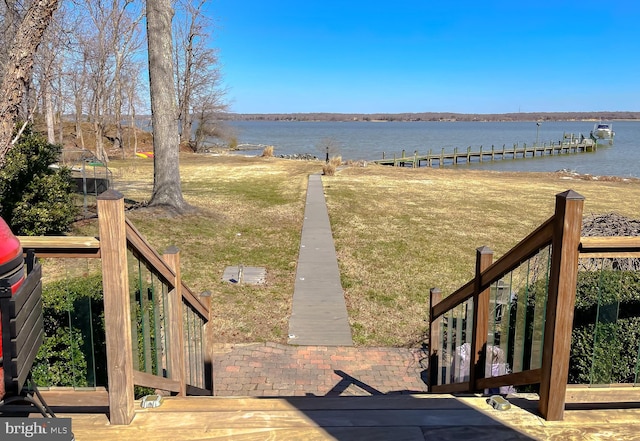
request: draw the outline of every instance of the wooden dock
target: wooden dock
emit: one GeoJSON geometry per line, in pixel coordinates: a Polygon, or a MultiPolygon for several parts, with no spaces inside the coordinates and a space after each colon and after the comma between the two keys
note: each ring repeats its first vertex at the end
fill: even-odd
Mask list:
{"type": "Polygon", "coordinates": [[[597,151],[598,144],[595,140],[571,134],[565,134],[562,140],[555,143],[544,143],[540,145],[535,144],[531,146],[514,144],[510,149],[504,145],[500,148],[491,147],[490,149],[481,147],[474,152],[470,146],[465,150],[460,150],[456,147],[452,152],[446,152],[444,147],[440,153],[434,153],[430,149],[427,155],[419,155],[416,150],[412,156],[407,156],[404,149],[400,157],[386,158],[384,154],[382,159],[371,161],[377,164],[404,167],[426,167],[453,165],[476,162],[481,163],[487,161],[492,161],[508,159],[523,159],[541,156],[547,156],[593,152],[597,151]]]}

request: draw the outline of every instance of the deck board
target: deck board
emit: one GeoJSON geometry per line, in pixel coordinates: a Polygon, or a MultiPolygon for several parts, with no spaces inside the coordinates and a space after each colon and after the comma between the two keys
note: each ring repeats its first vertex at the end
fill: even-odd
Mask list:
{"type": "Polygon", "coordinates": [[[587,439],[637,439],[640,432],[640,409],[572,410],[565,411],[565,420],[560,422],[547,422],[537,415],[535,397],[512,399],[513,407],[507,411],[497,411],[488,406],[483,396],[415,395],[352,397],[233,398],[229,397],[167,397],[158,409],[141,409],[136,400],[136,415],[129,426],[111,426],[105,414],[83,414],[61,413],[59,417],[72,417],[72,429],[77,440],[163,440],[172,439],[189,441],[210,439],[257,440],[338,440],[342,441],[381,440],[419,441],[437,439],[442,441],[468,439],[505,440],[560,439],[569,441],[587,439]]]}
{"type": "Polygon", "coordinates": [[[151,412],[157,413],[168,412],[189,412],[234,411],[303,411],[329,409],[334,410],[400,410],[404,409],[425,410],[439,409],[443,410],[464,409],[469,407],[458,399],[445,394],[439,395],[424,395],[383,395],[374,397],[368,396],[336,397],[289,397],[285,398],[213,397],[173,397],[164,401],[161,407],[153,409],[137,409],[138,413],[151,412]]]}

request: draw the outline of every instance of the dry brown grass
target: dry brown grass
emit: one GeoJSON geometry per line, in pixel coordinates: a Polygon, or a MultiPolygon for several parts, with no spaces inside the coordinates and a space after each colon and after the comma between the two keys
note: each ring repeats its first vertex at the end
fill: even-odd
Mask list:
{"type": "Polygon", "coordinates": [[[406,169],[371,166],[364,168],[348,168],[337,174],[325,188],[354,337],[358,344],[375,345],[396,345],[417,344],[425,334],[427,326],[429,288],[438,287],[447,295],[473,277],[475,248],[486,245],[493,249],[497,259],[553,213],[556,194],[570,188],[585,196],[585,214],[615,211],[636,218],[640,216],[640,180],[614,182],[588,181],[550,173],[500,173],[429,169],[406,169]]]}
{"type": "MultiPolygon", "coordinates": [[[[149,209],[131,211],[128,216],[153,245],[161,252],[171,245],[177,245],[181,252],[183,278],[195,292],[212,290],[212,331],[214,340],[220,342],[286,341],[302,220],[303,216],[308,175],[319,171],[319,164],[315,162],[231,155],[213,156],[181,154],[181,175],[184,198],[200,210],[196,213],[180,217],[168,217],[149,209]],[[264,286],[236,285],[221,281],[225,267],[238,265],[267,267],[267,282],[264,286]]],[[[148,200],[151,196],[153,177],[153,160],[112,161],[117,187],[127,198],[139,201],[148,200]]]]}
{"type": "MultiPolygon", "coordinates": [[[[585,196],[585,214],[615,212],[634,218],[640,217],[640,181],[588,181],[552,173],[500,173],[452,170],[391,168],[370,165],[366,167],[347,167],[325,182],[325,190],[350,318],[357,345],[412,345],[420,343],[427,327],[428,293],[430,287],[439,286],[446,295],[473,276],[475,249],[483,244],[491,247],[498,258],[553,213],[555,194],[570,188],[585,196]]],[[[181,217],[167,217],[149,210],[134,211],[127,214],[158,251],[174,244],[181,249],[184,279],[195,291],[212,290],[212,332],[217,342],[286,341],[308,174],[320,172],[319,162],[225,155],[213,156],[181,154],[181,173],[185,198],[200,211],[181,217]],[[241,264],[267,267],[268,279],[266,286],[239,286],[220,281],[224,267],[241,264]]],[[[127,198],[140,201],[150,199],[153,179],[153,160],[113,161],[115,185],[127,198]]],[[[81,230],[90,233],[95,226],[88,225],[81,230]]]]}

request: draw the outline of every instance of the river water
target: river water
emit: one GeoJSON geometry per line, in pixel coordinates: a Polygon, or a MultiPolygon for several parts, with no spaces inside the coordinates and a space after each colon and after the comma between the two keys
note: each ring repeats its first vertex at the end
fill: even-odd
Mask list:
{"type": "MultiPolygon", "coordinates": [[[[273,145],[276,155],[309,154],[324,158],[328,144],[332,155],[341,155],[344,160],[373,160],[382,158],[383,152],[388,159],[395,154],[400,157],[403,148],[409,157],[417,150],[419,154],[426,154],[430,149],[437,154],[444,148],[446,152],[451,152],[456,147],[463,152],[470,146],[474,152],[481,146],[485,149],[495,148],[512,147],[514,143],[532,145],[559,141],[565,133],[583,134],[587,137],[593,128],[594,122],[561,121],[543,122],[538,126],[535,122],[303,122],[281,121],[231,121],[227,123],[234,128],[240,144],[273,145]]],[[[604,143],[599,146],[597,152],[523,159],[486,161],[482,163],[460,164],[454,167],[462,169],[480,169],[510,171],[554,171],[565,169],[584,174],[629,177],[640,177],[640,121],[615,121],[613,125],[615,141],[612,147],[604,143]]]]}

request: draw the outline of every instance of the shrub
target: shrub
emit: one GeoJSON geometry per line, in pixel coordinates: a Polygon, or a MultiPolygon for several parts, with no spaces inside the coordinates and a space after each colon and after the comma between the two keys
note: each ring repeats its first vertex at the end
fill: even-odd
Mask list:
{"type": "Polygon", "coordinates": [[[233,135],[229,137],[228,144],[228,148],[231,150],[237,150],[239,142],[238,144],[238,141],[237,136],[233,135]]]}
{"type": "Polygon", "coordinates": [[[272,146],[265,146],[262,153],[262,157],[273,157],[274,153],[274,147],[272,146]]]}
{"type": "Polygon", "coordinates": [[[343,164],[342,163],[342,157],[340,156],[334,156],[329,159],[329,161],[324,165],[323,166],[323,175],[332,176],[334,176],[337,168],[338,167],[343,164]]]}
{"type": "MultiPolygon", "coordinates": [[[[36,357],[32,371],[34,381],[41,386],[72,386],[76,387],[97,386],[107,386],[107,368],[102,281],[102,277],[99,273],[88,276],[64,279],[43,286],[43,311],[45,338],[36,357]]],[[[157,349],[161,344],[159,330],[152,326],[146,330],[150,346],[145,346],[145,325],[154,313],[153,305],[154,301],[152,288],[142,288],[138,280],[132,279],[132,285],[136,287],[134,293],[136,301],[132,305],[131,313],[135,319],[136,326],[134,330],[137,341],[137,364],[146,370],[148,366],[156,374],[163,368],[157,365],[157,349]],[[141,303],[146,303],[148,310],[142,311],[141,303]],[[141,292],[148,297],[141,302],[141,292]],[[142,320],[146,313],[147,321],[142,320]]],[[[135,386],[135,397],[153,393],[153,389],[135,386]]]]}
{"type": "Polygon", "coordinates": [[[67,230],[70,224],[74,220],[77,210],[73,202],[73,185],[68,168],[50,168],[56,162],[60,153],[60,146],[50,144],[39,134],[33,132],[30,127],[27,127],[14,147],[7,153],[5,166],[0,170],[0,213],[17,235],[34,235],[57,234],[67,230]]]}
{"type": "Polygon", "coordinates": [[[336,167],[330,163],[325,163],[323,166],[323,175],[329,176],[333,176],[335,175],[336,167]]]}
{"type": "Polygon", "coordinates": [[[626,383],[635,381],[635,373],[637,369],[640,344],[640,274],[635,271],[621,271],[603,270],[601,271],[583,271],[578,274],[578,279],[569,375],[569,382],[581,384],[626,383]]]}
{"type": "Polygon", "coordinates": [[[74,386],[78,387],[100,385],[106,385],[106,350],[104,338],[104,316],[102,286],[102,279],[99,273],[91,276],[60,280],[43,286],[43,312],[45,336],[34,363],[32,373],[36,384],[54,386],[74,386]]]}

